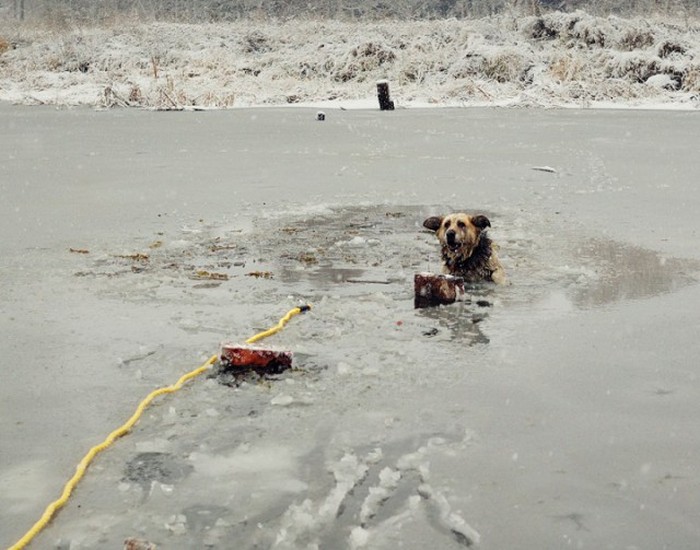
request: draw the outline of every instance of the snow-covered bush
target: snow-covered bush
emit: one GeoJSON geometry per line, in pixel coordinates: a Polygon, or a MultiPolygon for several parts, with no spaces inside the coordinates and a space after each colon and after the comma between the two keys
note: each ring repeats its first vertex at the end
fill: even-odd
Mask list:
{"type": "Polygon", "coordinates": [[[333,76],[334,80],[338,82],[347,82],[351,80],[362,82],[369,78],[375,78],[379,77],[376,70],[394,62],[396,58],[396,54],[392,50],[384,44],[370,41],[359,45],[352,48],[345,58],[335,70],[333,76]]]}
{"type": "Polygon", "coordinates": [[[245,21],[212,24],[136,23],[124,26],[80,27],[59,30],[28,26],[14,27],[9,35],[0,25],[0,33],[12,45],[0,54],[0,99],[28,103],[57,103],[166,108],[208,107],[352,100],[374,97],[376,80],[389,79],[397,105],[415,101],[443,104],[491,103],[515,105],[581,105],[600,100],[619,102],[682,102],[695,106],[700,77],[700,27],[659,20],[603,18],[577,12],[515,18],[508,15],[473,21],[362,22],[320,21],[255,22],[245,21]]]}
{"type": "Polygon", "coordinates": [[[581,47],[585,48],[600,47],[605,47],[610,35],[614,32],[609,20],[592,16],[580,11],[572,13],[555,12],[546,14],[540,17],[534,17],[524,18],[521,23],[521,28],[526,37],[538,40],[557,40],[567,47],[581,47]]]}
{"type": "Polygon", "coordinates": [[[659,58],[644,52],[618,52],[610,54],[604,68],[605,70],[604,77],[609,78],[630,79],[639,83],[643,83],[653,76],[659,74],[661,66],[659,58]]]}
{"type": "Polygon", "coordinates": [[[635,26],[624,31],[618,45],[619,49],[630,51],[643,49],[652,46],[655,42],[655,37],[653,31],[648,28],[642,28],[635,26]]]}

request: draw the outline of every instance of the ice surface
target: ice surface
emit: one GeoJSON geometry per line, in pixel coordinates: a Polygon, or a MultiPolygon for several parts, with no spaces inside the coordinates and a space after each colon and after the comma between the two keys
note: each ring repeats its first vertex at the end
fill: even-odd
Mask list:
{"type": "Polygon", "coordinates": [[[158,399],[133,430],[97,459],[65,508],[37,540],[36,547],[116,548],[135,536],[166,548],[462,548],[471,543],[491,548],[623,547],[697,546],[698,413],[698,289],[697,117],[681,112],[411,109],[392,112],[334,111],[319,125],[312,109],[235,110],[200,113],[64,110],[0,106],[0,222],[3,369],[0,373],[0,532],[6,545],[21,537],[60,490],[85,452],[131,415],[140,398],[202,364],[223,340],[240,341],[270,326],[292,307],[309,301],[314,307],[270,340],[270,347],[294,351],[294,368],[275,378],[226,386],[204,375],[190,382],[179,393],[158,399]],[[424,218],[454,209],[486,213],[512,285],[469,288],[463,302],[414,311],[412,282],[415,272],[440,272],[439,252],[433,235],[421,228],[424,218]],[[556,166],[556,173],[533,170],[533,166],[556,166]],[[228,278],[201,278],[202,271],[228,278]]]}

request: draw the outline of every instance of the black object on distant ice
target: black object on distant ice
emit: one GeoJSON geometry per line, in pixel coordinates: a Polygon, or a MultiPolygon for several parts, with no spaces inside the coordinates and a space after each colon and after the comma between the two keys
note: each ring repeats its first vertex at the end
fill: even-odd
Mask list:
{"type": "Polygon", "coordinates": [[[377,92],[380,110],[394,110],[394,102],[390,99],[389,84],[388,80],[380,80],[376,82],[377,88],[377,92]]]}

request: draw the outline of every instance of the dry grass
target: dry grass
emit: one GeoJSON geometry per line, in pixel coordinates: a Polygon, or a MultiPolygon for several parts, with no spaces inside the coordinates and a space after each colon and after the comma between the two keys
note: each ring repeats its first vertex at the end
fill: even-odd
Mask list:
{"type": "Polygon", "coordinates": [[[281,104],[366,98],[374,95],[374,81],[386,78],[393,82],[397,101],[464,102],[539,103],[565,104],[582,97],[611,99],[617,102],[650,98],[663,102],[694,101],[686,94],[697,94],[700,51],[700,25],[594,17],[578,12],[515,18],[506,16],[474,21],[444,21],[345,23],[336,21],[291,21],[283,23],[259,22],[252,31],[249,22],[192,25],[159,23],[63,29],[21,27],[17,49],[6,49],[0,60],[0,99],[22,102],[89,104],[101,107],[140,107],[160,109],[219,108],[251,104],[281,104]],[[648,78],[665,74],[677,84],[674,89],[646,86],[648,78]]]}
{"type": "Polygon", "coordinates": [[[570,82],[583,80],[585,73],[585,66],[580,59],[567,52],[556,56],[549,65],[549,71],[556,82],[570,82]]]}

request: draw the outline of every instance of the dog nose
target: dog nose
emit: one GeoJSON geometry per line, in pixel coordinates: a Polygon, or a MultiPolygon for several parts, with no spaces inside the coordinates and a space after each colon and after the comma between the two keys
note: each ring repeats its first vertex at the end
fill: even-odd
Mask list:
{"type": "Polygon", "coordinates": [[[448,230],[445,235],[448,245],[452,246],[455,244],[456,240],[456,234],[454,230],[448,230]]]}

